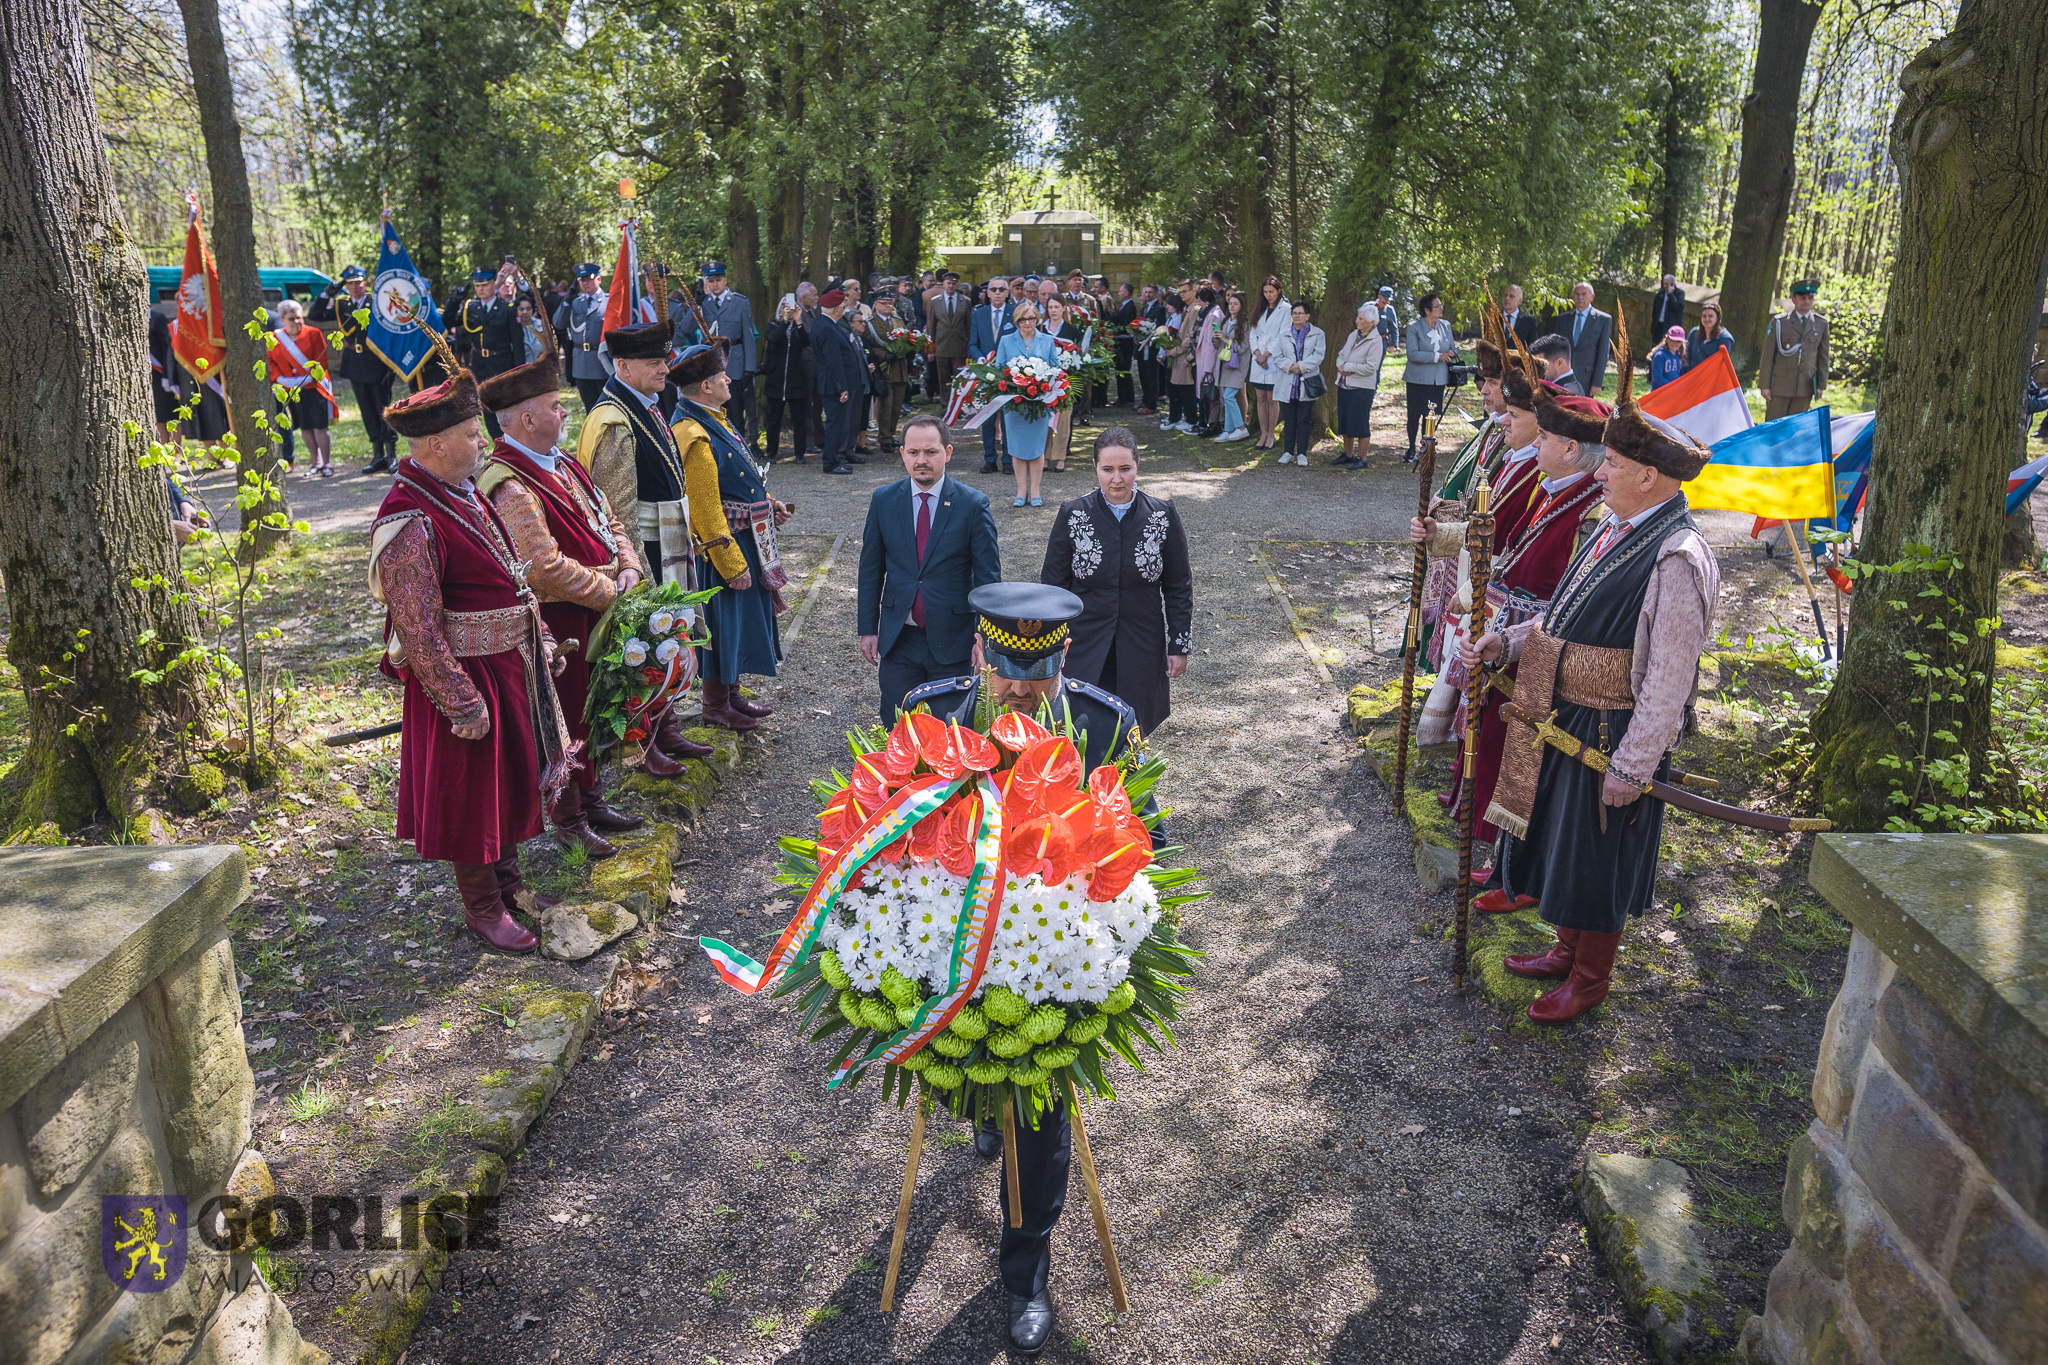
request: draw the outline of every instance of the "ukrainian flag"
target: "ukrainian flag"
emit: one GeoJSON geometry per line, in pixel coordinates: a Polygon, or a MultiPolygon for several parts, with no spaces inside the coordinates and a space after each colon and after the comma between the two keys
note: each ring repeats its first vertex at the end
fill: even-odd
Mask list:
{"type": "Polygon", "coordinates": [[[1711,460],[1685,490],[1689,504],[1696,508],[1735,511],[1781,520],[1827,520],[1836,515],[1836,472],[1833,459],[1829,410],[1821,406],[1738,432],[1713,443],[1711,460]]]}

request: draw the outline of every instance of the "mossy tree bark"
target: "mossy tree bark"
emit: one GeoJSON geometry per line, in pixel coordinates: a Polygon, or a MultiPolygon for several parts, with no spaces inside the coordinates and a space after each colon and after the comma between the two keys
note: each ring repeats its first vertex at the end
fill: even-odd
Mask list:
{"type": "Polygon", "coordinates": [[[266,347],[245,329],[263,303],[253,229],[253,204],[234,101],[234,85],[221,27],[217,0],[179,0],[201,129],[206,148],[213,210],[209,225],[218,266],[226,352],[223,375],[242,473],[259,473],[272,481],[277,494],[241,511],[242,553],[261,558],[287,537],[289,532],[261,525],[272,514],[288,514],[276,424],[278,416],[267,376],[266,347]]]}
{"type": "Polygon", "coordinates": [[[1942,718],[1955,742],[1932,741],[1930,757],[1970,756],[1977,774],[1993,740],[1990,705],[1995,640],[1972,629],[1974,620],[1996,616],[2005,478],[2017,455],[2013,415],[2021,406],[2024,358],[2048,244],[2048,178],[2039,173],[2048,149],[2048,37],[2034,0],[1966,0],[1953,31],[1918,55],[1905,71],[1890,144],[1902,181],[1900,242],[1892,272],[1881,368],[1871,509],[1858,558],[1871,563],[1895,563],[1915,544],[1956,559],[1960,571],[1946,584],[1960,611],[1912,595],[1929,585],[1926,577],[1860,581],[1852,603],[1847,651],[1836,684],[1811,724],[1818,751],[1815,775],[1828,817],[1847,829],[1876,829],[1893,809],[1887,755],[1920,751],[1925,712],[1911,701],[1926,690],[1907,654],[1930,654],[1967,674],[1942,718]],[[1960,648],[1911,621],[1919,613],[1940,614],[1969,638],[1960,648]]]}
{"type": "Polygon", "coordinates": [[[1741,103],[1741,148],[1735,202],[1732,209],[1727,264],[1722,280],[1721,301],[1738,368],[1745,380],[1755,375],[1763,333],[1771,313],[1774,285],[1782,254],[1795,182],[1794,151],[1801,87],[1815,29],[1825,5],[1804,0],[1761,0],[1759,38],[1751,84],[1741,103]]]}
{"type": "Polygon", "coordinates": [[[132,674],[197,638],[194,611],[134,581],[179,575],[162,473],[138,467],[138,456],[153,422],[145,345],[146,274],[119,212],[91,87],[80,9],[68,0],[7,0],[0,16],[0,297],[36,300],[36,326],[0,329],[0,556],[11,617],[7,651],[29,697],[29,754],[7,777],[17,829],[52,821],[67,829],[90,821],[104,807],[125,815],[139,804],[170,728],[201,715],[200,693],[183,672],[167,685],[144,686],[132,674]]]}

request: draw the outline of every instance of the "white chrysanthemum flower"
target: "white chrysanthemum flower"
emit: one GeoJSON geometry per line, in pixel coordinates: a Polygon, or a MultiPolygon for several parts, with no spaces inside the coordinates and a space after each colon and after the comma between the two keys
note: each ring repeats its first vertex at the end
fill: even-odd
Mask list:
{"type": "Polygon", "coordinates": [[[666,608],[661,608],[651,614],[647,622],[649,629],[658,634],[666,635],[673,629],[676,619],[674,614],[666,608]]]}
{"type": "Polygon", "coordinates": [[[679,641],[673,638],[669,638],[661,641],[655,648],[655,658],[658,663],[665,666],[671,662],[681,651],[683,647],[679,641]]]}

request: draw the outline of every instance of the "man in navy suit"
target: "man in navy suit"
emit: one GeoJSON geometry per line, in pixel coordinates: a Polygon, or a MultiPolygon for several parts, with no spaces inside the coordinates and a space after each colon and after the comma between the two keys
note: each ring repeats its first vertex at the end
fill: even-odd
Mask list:
{"type": "MultiPolygon", "coordinates": [[[[1001,338],[1017,330],[1013,320],[1015,304],[1010,298],[1010,285],[1004,277],[989,280],[987,287],[989,303],[974,308],[970,329],[969,358],[979,360],[991,358],[1001,338]]],[[[983,473],[997,472],[1001,420],[999,415],[982,424],[981,431],[984,447],[983,473]]],[[[1008,451],[1003,449],[1000,467],[1002,473],[1013,472],[1008,451]]]]}
{"type": "Polygon", "coordinates": [[[815,387],[823,405],[823,473],[851,475],[851,463],[866,463],[865,458],[854,454],[853,393],[865,393],[867,381],[865,352],[841,320],[847,308],[846,295],[836,286],[820,297],[821,313],[811,325],[811,349],[816,359],[815,387]]]}
{"type": "Polygon", "coordinates": [[[859,566],[857,619],[862,655],[879,669],[881,723],[893,726],[905,694],[926,682],[968,674],[976,622],[967,597],[976,588],[1002,579],[997,534],[987,496],[945,475],[952,450],[949,431],[936,417],[922,415],[912,418],[902,432],[902,460],[909,477],[876,489],[870,499],[859,566]]]}

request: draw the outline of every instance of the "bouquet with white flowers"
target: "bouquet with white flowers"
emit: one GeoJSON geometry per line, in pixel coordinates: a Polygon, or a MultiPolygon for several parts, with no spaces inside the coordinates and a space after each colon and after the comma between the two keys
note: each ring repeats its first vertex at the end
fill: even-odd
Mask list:
{"type": "Polygon", "coordinates": [[[1029,356],[1018,356],[1002,366],[994,379],[992,392],[983,399],[1011,395],[1020,415],[1032,420],[1046,419],[1070,403],[1072,396],[1069,380],[1058,364],[1029,356]]]}
{"type": "Polygon", "coordinates": [[[600,617],[584,647],[591,668],[585,710],[593,752],[600,755],[623,742],[646,741],[677,696],[686,694],[697,673],[694,648],[711,643],[694,609],[721,589],[686,592],[679,582],[645,583],[617,600],[600,617]]]}
{"type": "Polygon", "coordinates": [[[1196,869],[1159,867],[1149,830],[1161,816],[1138,814],[1166,764],[1137,750],[1085,774],[1074,734],[1017,712],[995,716],[978,728],[942,723],[922,710],[902,716],[894,730],[850,734],[853,773],[812,784],[824,803],[818,839],[784,838],[778,879],[806,887],[806,897],[764,965],[716,939],[700,939],[722,976],[739,991],[795,995],[801,1026],[815,1041],[843,1033],[830,1086],[853,1082],[880,1064],[886,1093],[908,1098],[916,1084],[960,1115],[988,1116],[1007,1099],[1040,1111],[1066,1082],[1106,1098],[1114,1093],[1104,1067],[1115,1057],[1143,1070],[1136,1045],[1164,1046],[1196,953],[1179,942],[1180,907],[1208,893],[1185,889],[1201,875],[1196,869]]]}

